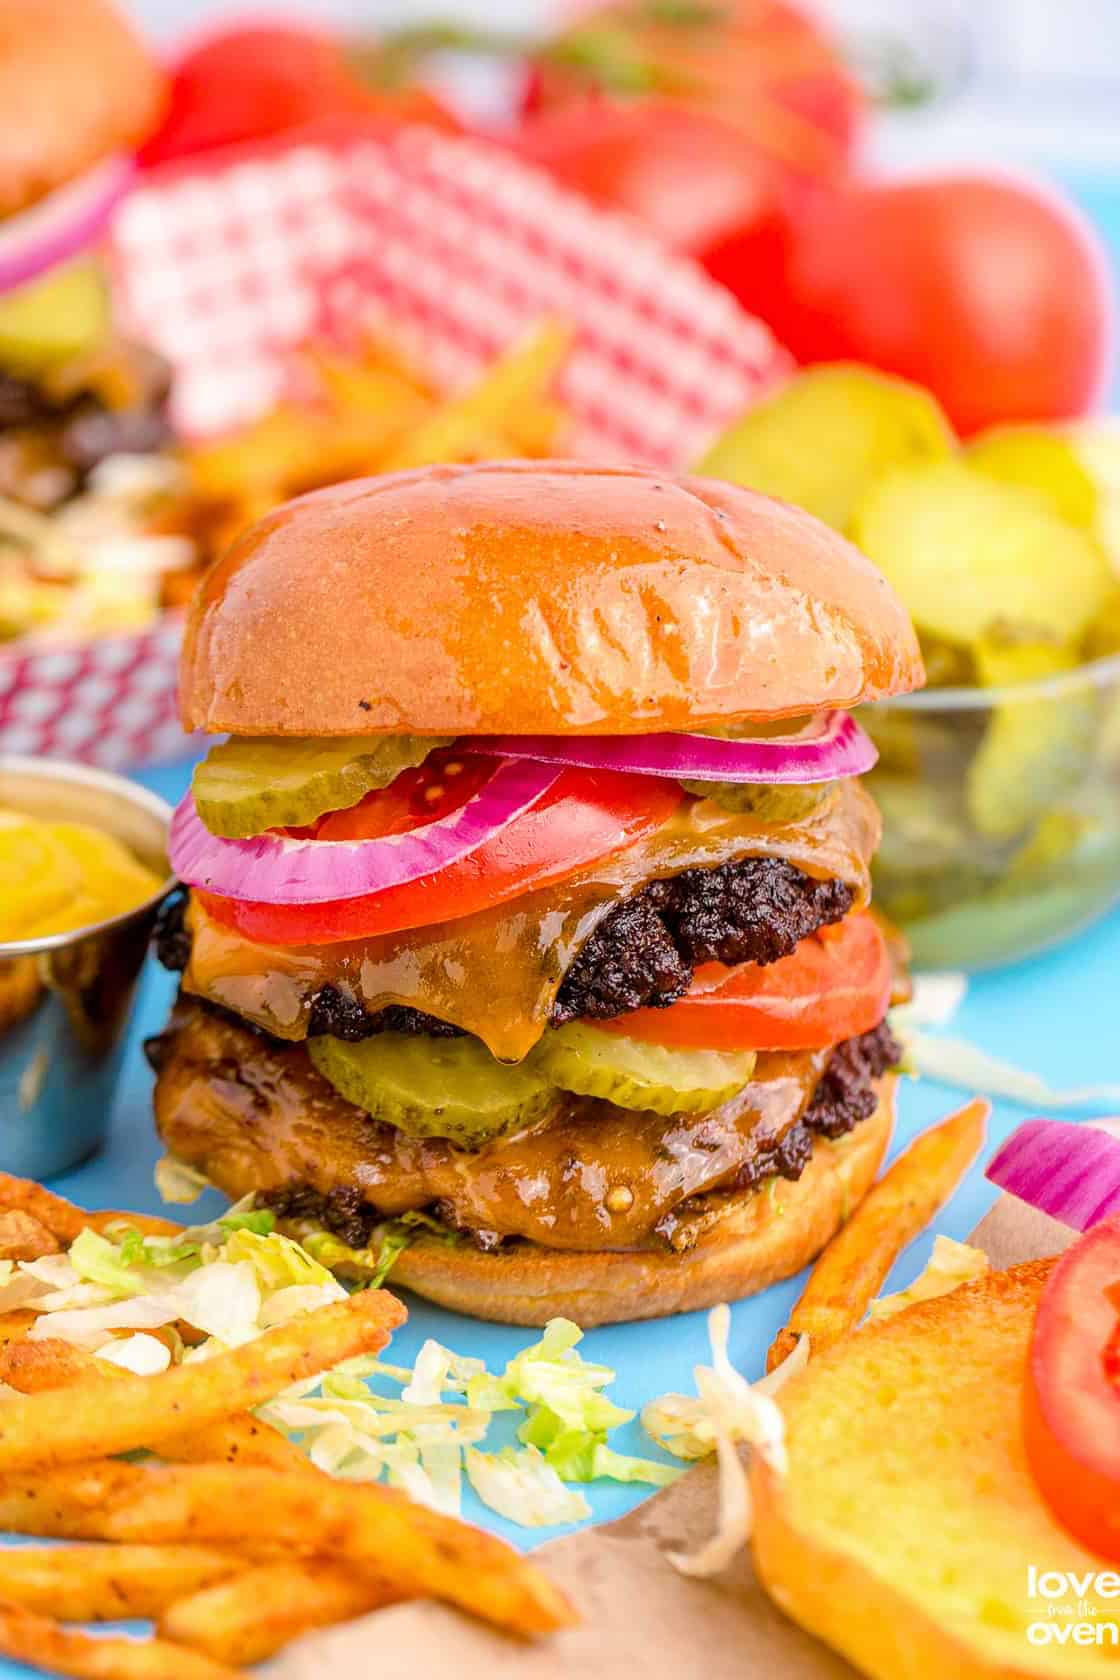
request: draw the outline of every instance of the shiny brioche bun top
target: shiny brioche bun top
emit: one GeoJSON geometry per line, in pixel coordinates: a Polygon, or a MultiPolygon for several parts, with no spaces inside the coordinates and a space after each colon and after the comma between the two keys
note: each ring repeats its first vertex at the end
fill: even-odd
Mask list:
{"type": "Polygon", "coordinates": [[[739,716],[784,716],[880,698],[917,687],[924,677],[916,639],[904,608],[872,564],[845,539],[800,510],[736,486],[638,468],[518,461],[435,467],[347,483],[292,500],[244,534],[202,580],[190,614],[181,668],[180,705],[185,728],[251,735],[327,736],[372,733],[642,733],[714,725],[739,716]]]}
{"type": "Polygon", "coordinates": [[[136,147],[154,128],[165,104],[166,81],[157,61],[112,0],[2,0],[0,7],[0,216],[12,215],[73,180],[113,152],[136,147]]]}

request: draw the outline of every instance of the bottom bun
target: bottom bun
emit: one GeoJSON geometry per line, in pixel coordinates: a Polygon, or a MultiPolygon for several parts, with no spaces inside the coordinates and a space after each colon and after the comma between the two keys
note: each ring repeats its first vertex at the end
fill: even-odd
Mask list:
{"type": "Polygon", "coordinates": [[[525,1241],[487,1254],[465,1243],[451,1247],[435,1238],[421,1237],[402,1252],[393,1267],[389,1284],[409,1289],[443,1307],[481,1319],[538,1327],[557,1315],[572,1318],[585,1328],[683,1313],[746,1297],[796,1273],[819,1253],[869,1189],[882,1163],[893,1128],[896,1075],[878,1080],[879,1102],[874,1114],[836,1144],[819,1138],[801,1178],[791,1182],[778,1179],[773,1197],[766,1186],[749,1192],[684,1255],[662,1250],[584,1252],[553,1250],[525,1241]]]}

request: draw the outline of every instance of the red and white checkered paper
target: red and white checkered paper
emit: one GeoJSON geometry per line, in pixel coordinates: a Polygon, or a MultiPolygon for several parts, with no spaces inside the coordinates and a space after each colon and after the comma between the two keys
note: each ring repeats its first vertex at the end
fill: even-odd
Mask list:
{"type": "MultiPolygon", "coordinates": [[[[389,136],[353,130],[319,132],[167,168],[143,182],[117,214],[112,249],[121,313],[130,330],[160,348],[174,367],[173,415],[185,435],[213,435],[255,418],[285,393],[295,346],[362,326],[388,333],[450,390],[468,382],[495,354],[548,315],[571,323],[578,336],[559,391],[575,422],[570,451],[580,456],[682,467],[789,364],[767,331],[695,265],[671,256],[632,221],[596,210],[499,148],[417,127],[389,136]]],[[[171,615],[156,628],[69,648],[0,655],[0,750],[53,754],[126,769],[174,756],[185,745],[173,718],[179,621],[171,615]]]]}

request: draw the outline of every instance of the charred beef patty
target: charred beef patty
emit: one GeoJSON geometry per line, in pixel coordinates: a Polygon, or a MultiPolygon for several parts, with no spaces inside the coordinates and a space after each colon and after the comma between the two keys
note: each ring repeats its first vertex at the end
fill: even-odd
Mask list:
{"type": "MultiPolygon", "coordinates": [[[[819,880],[781,860],[765,858],[736,861],[708,870],[693,868],[673,877],[651,881],[631,898],[613,908],[587,940],[564,976],[550,1016],[553,1027],[578,1019],[607,1019],[644,1007],[668,1007],[688,990],[695,966],[706,962],[771,964],[790,954],[802,939],[823,926],[840,921],[853,905],[851,887],[836,879],[819,880]]],[[[459,1030],[420,1011],[398,1005],[373,1013],[329,983],[318,990],[311,1007],[308,1036],[327,1034],[354,1042],[385,1030],[450,1037],[459,1030]]],[[[157,953],[166,967],[181,972],[190,960],[190,937],[183,924],[185,897],[165,904],[156,933],[157,953]]]]}
{"type": "Polygon", "coordinates": [[[283,1044],[196,1000],[182,998],[151,1056],[159,1074],[154,1101],[159,1129],[171,1153],[202,1170],[234,1198],[254,1191],[287,1218],[313,1218],[360,1248],[377,1220],[425,1208],[487,1247],[518,1236],[560,1249],[617,1250],[654,1245],[686,1247],[709,1192],[741,1192],[776,1174],[795,1179],[805,1167],[816,1136],[839,1136],[875,1110],[874,1080],[896,1062],[899,1052],[885,1025],[832,1051],[760,1055],[753,1080],[731,1101],[705,1115],[659,1116],[558,1093],[554,1111],[526,1131],[468,1152],[440,1139],[411,1139],[347,1103],[315,1072],[302,1045],[283,1044]]]}

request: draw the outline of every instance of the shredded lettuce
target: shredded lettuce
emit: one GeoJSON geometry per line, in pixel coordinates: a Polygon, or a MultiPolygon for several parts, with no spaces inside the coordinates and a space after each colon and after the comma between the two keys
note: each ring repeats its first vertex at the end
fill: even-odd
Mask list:
{"type": "Polygon", "coordinates": [[[547,1325],[540,1339],[514,1356],[500,1373],[489,1372],[480,1359],[465,1357],[431,1339],[424,1343],[411,1370],[370,1360],[362,1370],[330,1373],[318,1387],[286,1392],[261,1410],[262,1417],[296,1438],[316,1466],[345,1477],[384,1477],[416,1498],[443,1510],[458,1510],[463,1471],[480,1498],[503,1516],[527,1525],[575,1522],[589,1514],[585,1499],[569,1486],[604,1478],[663,1486],[681,1472],[675,1466],[618,1453],[608,1444],[609,1431],[635,1416],[603,1393],[616,1374],[608,1367],[584,1361],[575,1349],[583,1334],[572,1322],[558,1318],[547,1325]],[[480,1452],[496,1413],[521,1412],[517,1446],[480,1452]],[[360,1379],[369,1373],[386,1376],[402,1384],[399,1400],[372,1393],[360,1379]]]}
{"type": "Polygon", "coordinates": [[[153,1176],[156,1188],[164,1202],[180,1205],[188,1205],[199,1199],[203,1191],[211,1187],[208,1179],[194,1168],[168,1155],[157,1161],[153,1176]]]}
{"type": "Polygon", "coordinates": [[[871,1319],[893,1316],[911,1305],[950,1293],[961,1285],[985,1275],[990,1268],[990,1262],[984,1251],[939,1234],[935,1238],[931,1257],[925,1268],[906,1290],[878,1297],[870,1304],[869,1315],[871,1319]]]}
{"type": "Polygon", "coordinates": [[[708,1322],[713,1364],[695,1367],[697,1398],[671,1394],[644,1407],[642,1419],[646,1431],[666,1449],[683,1458],[696,1459],[716,1453],[719,1478],[719,1516],[715,1534],[692,1555],[670,1554],[671,1561],[683,1573],[700,1577],[718,1574],[729,1565],[750,1536],[752,1509],[747,1469],[738,1452],[739,1443],[749,1443],[780,1475],[786,1468],[784,1422],[772,1395],[808,1358],[808,1338],[802,1337],[793,1353],[774,1373],[752,1385],[732,1366],[728,1351],[730,1309],[724,1304],[711,1311],[708,1322]]]}
{"type": "Polygon", "coordinates": [[[941,1029],[952,1022],[967,992],[967,976],[948,972],[917,976],[911,1001],[895,1007],[890,1014],[891,1026],[902,1045],[908,1070],[948,1086],[1033,1109],[1100,1110],[1120,1106],[1120,1084],[1106,1083],[1070,1089],[1057,1088],[1038,1075],[992,1055],[966,1040],[923,1028],[941,1029]]]}
{"type": "Polygon", "coordinates": [[[172,1358],[171,1348],[158,1337],[139,1332],[126,1337],[116,1339],[99,1349],[96,1357],[138,1375],[156,1374],[168,1368],[172,1358]]]}
{"type": "Polygon", "coordinates": [[[483,1503],[501,1515],[524,1526],[548,1526],[583,1521],[591,1515],[591,1509],[584,1495],[567,1486],[556,1470],[534,1446],[518,1448],[506,1447],[495,1453],[485,1453],[471,1447],[465,1451],[465,1468],[469,1481],[483,1503]]]}

